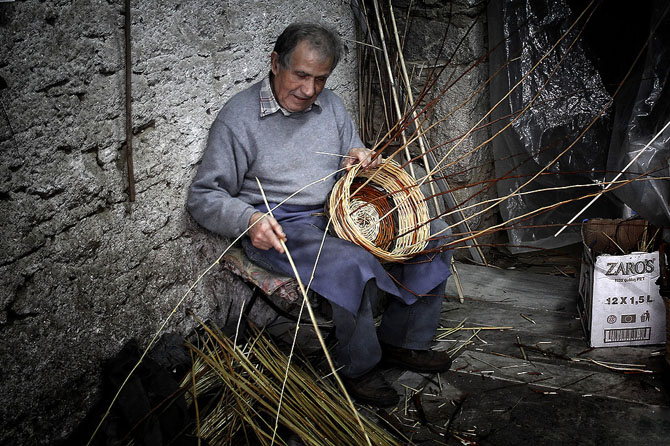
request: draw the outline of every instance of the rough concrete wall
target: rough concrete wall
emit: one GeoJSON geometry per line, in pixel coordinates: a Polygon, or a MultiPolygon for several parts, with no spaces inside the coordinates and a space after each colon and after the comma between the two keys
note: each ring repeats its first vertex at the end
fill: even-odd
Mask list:
{"type": "MultiPolygon", "coordinates": [[[[67,435],[99,396],[100,362],[116,354],[124,343],[135,337],[145,346],[199,274],[216,259],[228,242],[200,229],[184,211],[185,196],[205,144],[208,129],[219,109],[230,96],[260,79],[267,71],[272,43],[284,26],[297,19],[322,20],[333,25],[346,39],[355,36],[347,0],[273,1],[234,1],[204,0],[176,1],[140,0],[132,2],[133,121],[136,133],[133,144],[137,198],[132,204],[128,199],[125,156],[124,67],[124,9],[122,0],[56,0],[0,3],[0,172],[0,224],[3,231],[0,251],[0,444],[51,444],[67,435]]],[[[233,314],[250,291],[240,282],[215,268],[177,310],[166,330],[186,334],[195,324],[184,312],[192,309],[200,318],[223,321],[231,308],[233,314]]],[[[355,110],[355,54],[350,43],[345,58],[328,83],[343,97],[351,110],[355,110]]]]}
{"type": "MultiPolygon", "coordinates": [[[[457,202],[463,202],[475,194],[473,199],[464,203],[464,212],[467,222],[475,232],[495,225],[498,217],[496,208],[479,215],[474,215],[485,207],[465,208],[496,196],[495,187],[481,182],[495,177],[491,147],[483,144],[490,135],[488,128],[474,131],[461,141],[461,137],[465,135],[473,128],[487,123],[486,114],[490,109],[488,89],[486,83],[488,76],[487,59],[477,62],[486,52],[488,47],[485,8],[486,2],[470,0],[447,1],[431,0],[420,0],[411,2],[404,0],[394,0],[400,30],[405,30],[405,19],[409,8],[411,18],[406,36],[404,52],[409,68],[415,75],[415,85],[422,88],[431,67],[435,67],[436,72],[443,69],[438,81],[427,95],[424,104],[440,97],[427,124],[437,124],[427,135],[430,147],[438,147],[434,152],[438,161],[446,156],[445,169],[440,173],[446,176],[457,202]]],[[[483,236],[476,239],[481,243],[489,243],[493,237],[483,236]]],[[[469,255],[466,251],[458,250],[457,255],[469,255]]],[[[462,220],[461,216],[454,214],[455,220],[462,220]]]]}

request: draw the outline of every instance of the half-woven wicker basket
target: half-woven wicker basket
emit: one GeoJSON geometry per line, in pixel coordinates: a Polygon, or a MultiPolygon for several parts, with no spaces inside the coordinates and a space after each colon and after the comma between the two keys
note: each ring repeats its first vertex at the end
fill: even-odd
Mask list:
{"type": "Polygon", "coordinates": [[[429,214],[424,196],[414,179],[392,160],[383,160],[380,168],[361,170],[359,165],[352,167],[347,174],[337,181],[329,197],[328,210],[332,219],[332,225],[335,232],[339,237],[362,246],[383,262],[397,262],[409,259],[424,249],[430,236],[429,214]],[[369,179],[368,183],[361,187],[369,179]]]}

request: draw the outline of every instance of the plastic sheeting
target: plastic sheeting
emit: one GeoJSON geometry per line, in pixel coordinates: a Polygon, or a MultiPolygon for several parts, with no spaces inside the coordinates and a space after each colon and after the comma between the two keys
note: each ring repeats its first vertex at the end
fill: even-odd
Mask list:
{"type": "MultiPolygon", "coordinates": [[[[570,228],[557,237],[553,236],[562,224],[570,220],[585,204],[585,200],[574,201],[558,206],[553,206],[601,190],[597,184],[603,182],[612,125],[610,98],[597,71],[580,46],[577,26],[561,38],[571,26],[575,17],[565,3],[551,0],[492,0],[488,7],[489,43],[492,52],[489,59],[492,78],[490,90],[492,106],[498,103],[491,117],[493,134],[502,132],[493,139],[498,195],[505,197],[517,191],[528,194],[511,196],[501,204],[500,211],[506,223],[518,225],[508,230],[511,251],[516,252],[535,247],[550,248],[580,241],[578,228],[570,228]],[[539,173],[527,186],[523,184],[539,173]]],[[[605,195],[582,216],[612,217],[619,213],[618,206],[605,195]]]]}
{"type": "Polygon", "coordinates": [[[651,27],[654,31],[648,44],[645,61],[641,71],[625,88],[617,99],[617,108],[608,159],[608,180],[623,170],[633,159],[637,158],[620,179],[632,180],[630,184],[616,189],[613,193],[639,215],[658,226],[670,226],[670,172],[670,126],[661,132],[670,119],[670,4],[666,1],[655,1],[651,27]]]}

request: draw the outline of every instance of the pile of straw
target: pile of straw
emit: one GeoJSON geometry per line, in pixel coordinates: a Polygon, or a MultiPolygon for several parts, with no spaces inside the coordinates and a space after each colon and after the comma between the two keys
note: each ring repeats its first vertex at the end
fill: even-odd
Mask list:
{"type": "Polygon", "coordinates": [[[429,215],[425,199],[415,180],[392,160],[384,160],[380,168],[363,170],[357,164],[336,183],[329,198],[328,208],[335,233],[340,237],[362,246],[382,261],[387,262],[397,262],[409,259],[424,249],[430,236],[429,215]]]}
{"type": "Polygon", "coordinates": [[[350,406],[337,389],[317,375],[316,371],[306,362],[296,366],[294,357],[290,367],[286,367],[290,359],[276,348],[273,343],[260,332],[255,331],[248,342],[242,346],[235,346],[234,341],[205,326],[200,348],[188,343],[194,358],[192,371],[182,381],[188,403],[194,408],[198,421],[196,434],[210,445],[230,445],[236,439],[248,443],[252,439],[264,445],[287,445],[288,438],[282,438],[277,428],[281,426],[299,437],[307,445],[337,445],[350,444],[395,445],[400,443],[380,427],[361,416],[366,432],[362,431],[350,406]],[[277,415],[277,407],[282,408],[277,415]]]}

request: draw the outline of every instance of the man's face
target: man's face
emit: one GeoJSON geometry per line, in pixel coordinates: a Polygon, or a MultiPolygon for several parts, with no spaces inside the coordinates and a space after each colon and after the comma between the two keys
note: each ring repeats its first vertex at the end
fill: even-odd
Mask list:
{"type": "Polygon", "coordinates": [[[302,41],[297,44],[290,57],[289,66],[285,68],[281,67],[278,54],[274,51],[271,56],[271,69],[274,76],[272,86],[275,97],[281,106],[289,112],[298,112],[304,110],[313,104],[324,87],[331,70],[331,59],[322,57],[317,50],[313,49],[307,41],[302,41]]]}

